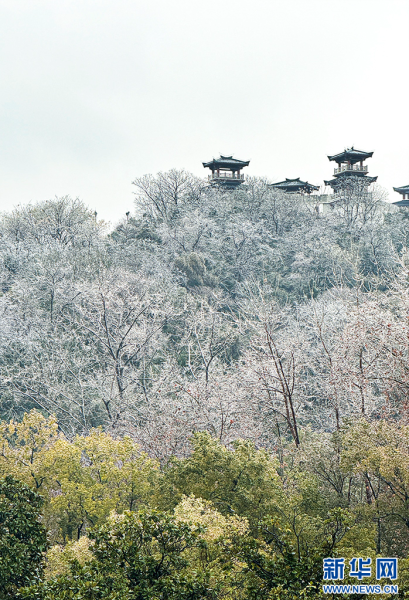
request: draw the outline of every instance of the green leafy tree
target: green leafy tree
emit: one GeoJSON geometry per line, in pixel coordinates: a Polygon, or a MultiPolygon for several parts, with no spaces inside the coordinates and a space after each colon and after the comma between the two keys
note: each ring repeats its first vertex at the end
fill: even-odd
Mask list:
{"type": "Polygon", "coordinates": [[[32,583],[41,577],[43,565],[43,554],[47,547],[47,541],[45,529],[39,520],[43,501],[41,497],[27,486],[10,476],[0,480],[0,599],[14,598],[18,587],[32,583]]]}
{"type": "Polygon", "coordinates": [[[183,494],[196,496],[212,502],[218,511],[226,515],[238,514],[248,517],[250,525],[255,523],[271,509],[280,491],[281,483],[278,478],[276,461],[264,450],[257,450],[251,442],[243,441],[236,441],[231,451],[205,431],[194,435],[191,441],[193,448],[191,456],[184,460],[173,459],[166,471],[161,486],[159,504],[171,509],[181,499],[183,494]]]}
{"type": "Polygon", "coordinates": [[[44,495],[44,524],[51,531],[50,540],[62,542],[79,538],[90,527],[102,524],[111,511],[136,510],[147,505],[158,474],[158,464],[139,451],[138,445],[126,436],[117,440],[96,428],[87,436],[77,436],[74,441],[69,441],[60,433],[54,417],[46,418],[36,410],[26,414],[21,422],[0,423],[0,476],[12,475],[44,495]]]}
{"type": "Polygon", "coordinates": [[[243,571],[243,584],[246,590],[245,597],[253,599],[276,599],[317,598],[321,597],[322,571],[323,557],[336,555],[337,547],[353,523],[350,513],[341,509],[335,509],[327,513],[326,518],[311,518],[307,511],[295,517],[293,525],[289,522],[283,525],[277,517],[267,517],[260,522],[257,537],[247,536],[236,539],[231,547],[231,554],[246,565],[243,571]]]}
{"type": "Polygon", "coordinates": [[[86,600],[96,599],[107,600],[146,600],[150,599],[173,600],[199,600],[215,597],[215,591],[210,584],[210,574],[204,569],[198,572],[189,568],[189,551],[195,548],[204,547],[205,543],[201,536],[204,528],[179,521],[168,515],[155,512],[135,513],[127,512],[122,515],[112,514],[108,522],[94,533],[95,542],[92,547],[93,559],[82,566],[77,562],[73,562],[69,573],[22,591],[19,598],[45,600],[63,600],[67,599],[86,600]]]}

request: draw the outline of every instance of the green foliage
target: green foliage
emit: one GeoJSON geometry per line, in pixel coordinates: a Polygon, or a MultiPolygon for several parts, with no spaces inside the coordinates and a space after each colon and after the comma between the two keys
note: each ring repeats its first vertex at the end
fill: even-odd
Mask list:
{"type": "Polygon", "coordinates": [[[237,552],[239,557],[246,565],[245,576],[246,597],[253,599],[282,598],[288,599],[303,598],[318,598],[322,579],[322,560],[324,556],[320,548],[311,556],[297,557],[296,549],[286,542],[281,541],[277,544],[278,548],[257,539],[249,539],[239,544],[237,552]]]}
{"type": "Polygon", "coordinates": [[[182,495],[192,495],[211,501],[221,514],[230,515],[235,514],[245,516],[254,524],[270,510],[280,492],[280,484],[276,469],[278,463],[264,450],[257,450],[251,442],[241,441],[234,442],[234,448],[230,450],[205,432],[195,434],[191,440],[193,451],[190,457],[183,460],[173,459],[165,470],[158,500],[159,505],[169,509],[181,500],[182,495]]]}
{"type": "Polygon", "coordinates": [[[65,546],[57,544],[50,547],[46,555],[46,567],[44,573],[46,579],[51,579],[63,574],[67,574],[70,570],[70,566],[73,562],[77,562],[81,565],[83,565],[88,561],[92,560],[92,554],[90,548],[92,542],[88,537],[84,536],[77,541],[73,541],[67,542],[65,546]]]}
{"type": "MultiPolygon", "coordinates": [[[[47,491],[45,510],[46,522],[52,527],[59,526],[62,531],[88,534],[77,541],[55,546],[47,552],[46,579],[17,593],[16,586],[39,578],[41,562],[37,574],[30,569],[30,575],[15,582],[13,592],[18,597],[42,600],[135,598],[142,600],[161,598],[168,600],[224,597],[257,600],[319,598],[322,579],[322,559],[328,556],[343,556],[348,560],[354,556],[396,555],[407,557],[407,506],[404,501],[407,490],[407,428],[394,426],[384,421],[375,424],[362,420],[327,439],[305,432],[300,448],[283,447],[280,461],[246,441],[238,441],[229,449],[206,433],[197,433],[192,439],[192,454],[184,459],[172,459],[160,475],[156,465],[137,453],[130,440],[116,441],[98,430],[71,443],[58,436],[51,423],[32,412],[23,424],[3,429],[10,439],[3,441],[4,457],[13,458],[14,471],[47,491]],[[146,494],[166,512],[138,508],[146,494]],[[125,510],[130,504],[139,511],[125,510]],[[53,477],[45,476],[53,469],[53,477]]],[[[37,542],[37,559],[41,561],[46,539],[42,528],[43,546],[37,542]]],[[[408,579],[404,569],[398,582],[405,591],[408,579]]],[[[33,494],[25,485],[19,484],[26,494],[33,494]]]]}
{"type": "Polygon", "coordinates": [[[169,515],[154,512],[136,513],[126,512],[122,515],[113,514],[105,525],[95,531],[93,535],[95,543],[92,547],[93,559],[81,567],[77,561],[72,564],[70,573],[21,592],[21,598],[31,598],[61,600],[66,598],[111,600],[118,599],[146,600],[152,598],[160,598],[164,600],[197,600],[215,597],[215,590],[210,586],[209,579],[210,574],[205,570],[197,573],[189,570],[189,550],[205,546],[200,535],[203,529],[176,520],[169,515]]]}
{"type": "Polygon", "coordinates": [[[408,503],[409,493],[409,429],[407,425],[399,425],[382,420],[378,422],[371,422],[361,419],[344,432],[344,448],[341,459],[343,469],[352,471],[364,490],[365,503],[362,510],[367,519],[371,519],[375,525],[374,538],[377,553],[406,557],[409,551],[409,507],[408,503]]]}
{"type": "Polygon", "coordinates": [[[13,598],[18,587],[34,582],[41,577],[43,566],[43,554],[47,547],[47,541],[45,528],[39,521],[43,501],[41,497],[27,486],[9,475],[0,481],[0,599],[13,598]]]}
{"type": "Polygon", "coordinates": [[[89,436],[77,436],[73,442],[66,439],[59,431],[54,417],[47,419],[35,410],[24,416],[21,422],[0,423],[0,437],[2,448],[0,459],[0,474],[12,474],[36,490],[41,490],[44,497],[44,521],[53,532],[53,541],[77,540],[87,528],[102,523],[113,509],[121,512],[127,509],[134,510],[147,504],[158,475],[158,464],[140,451],[138,446],[128,437],[117,440],[99,430],[92,430],[89,436]]]}

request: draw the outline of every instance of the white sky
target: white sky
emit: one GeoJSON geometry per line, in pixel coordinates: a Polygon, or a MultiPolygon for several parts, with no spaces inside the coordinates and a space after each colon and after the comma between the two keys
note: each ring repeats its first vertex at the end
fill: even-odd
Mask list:
{"type": "Polygon", "coordinates": [[[13,206],[68,194],[82,198],[102,218],[115,222],[133,207],[132,180],[140,175],[182,167],[200,176],[208,176],[201,163],[221,153],[252,161],[245,172],[276,180],[298,177],[319,185],[332,176],[334,164],[329,162],[326,155],[338,153],[348,146],[375,152],[368,169],[390,193],[390,200],[402,199],[391,187],[409,184],[409,32],[409,0],[132,0],[0,0],[0,210],[10,210],[13,206]]]}

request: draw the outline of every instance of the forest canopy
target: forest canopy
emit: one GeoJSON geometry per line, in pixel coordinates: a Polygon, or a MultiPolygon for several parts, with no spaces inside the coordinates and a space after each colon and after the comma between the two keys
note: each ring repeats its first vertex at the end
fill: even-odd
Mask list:
{"type": "Polygon", "coordinates": [[[43,562],[44,576],[19,592],[26,598],[285,598],[318,597],[324,556],[400,556],[400,590],[406,590],[406,563],[409,547],[407,408],[409,319],[408,272],[408,212],[385,203],[381,188],[340,190],[327,213],[318,212],[313,196],[282,193],[263,179],[251,178],[234,191],[208,185],[187,172],[174,170],[135,179],[135,210],[111,229],[79,200],[65,197],[17,208],[0,220],[0,375],[0,479],[9,477],[42,497],[41,518],[51,546],[43,562]]]}

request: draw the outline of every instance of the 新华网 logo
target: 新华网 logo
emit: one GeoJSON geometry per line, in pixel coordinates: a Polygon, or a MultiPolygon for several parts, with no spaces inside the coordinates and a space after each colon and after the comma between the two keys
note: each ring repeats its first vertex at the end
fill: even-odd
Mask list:
{"type": "MultiPolygon", "coordinates": [[[[326,581],[339,581],[344,579],[346,575],[351,578],[356,578],[361,584],[363,579],[372,577],[372,558],[352,558],[349,562],[349,570],[346,574],[345,558],[325,558],[323,561],[323,579],[326,581]]],[[[384,585],[383,587],[379,584],[374,585],[341,585],[324,585],[323,588],[324,593],[363,594],[394,594],[398,593],[398,585],[384,585]]],[[[374,572],[377,581],[384,579],[388,579],[392,581],[396,580],[398,576],[398,558],[381,558],[377,557],[374,572]]]]}

